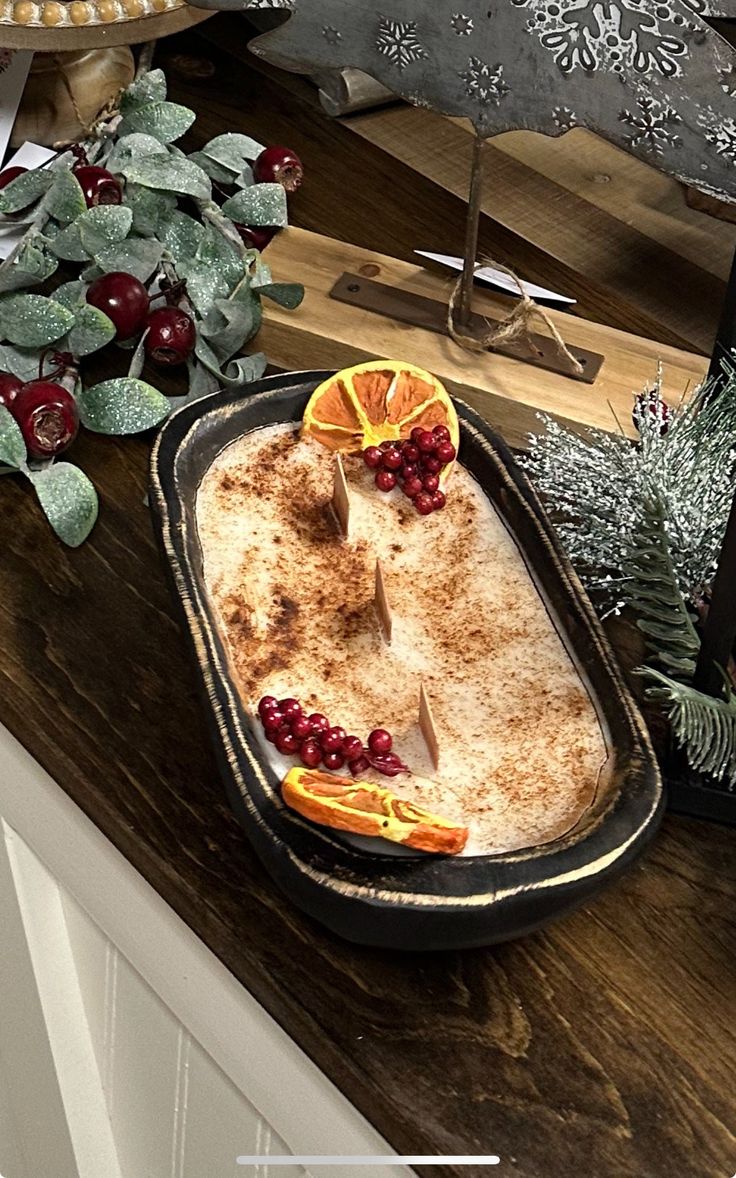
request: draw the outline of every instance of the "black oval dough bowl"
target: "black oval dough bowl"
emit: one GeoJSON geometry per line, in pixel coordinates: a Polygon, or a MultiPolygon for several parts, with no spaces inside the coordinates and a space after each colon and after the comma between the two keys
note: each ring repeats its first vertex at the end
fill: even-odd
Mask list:
{"type": "Polygon", "coordinates": [[[556,841],[512,853],[464,857],[387,855],[377,842],[374,854],[352,846],[327,828],[317,827],[283,806],[276,776],[265,762],[230,673],[227,653],[205,588],[195,514],[198,487],[209,466],[223,448],[257,426],[300,420],[310,393],[330,373],[297,373],[265,379],[245,390],[220,392],[180,408],[163,426],[152,454],[152,507],[198,667],[215,744],[232,805],[254,847],[274,879],[294,903],[347,940],[400,949],[433,950],[484,945],[522,935],[570,911],[627,868],[656,831],[664,804],[661,780],[646,730],[589,602],[561,548],[535,492],[500,438],[470,409],[459,403],[462,461],[484,489],[519,546],[531,574],[552,609],[557,629],[594,701],[610,750],[607,781],[575,829],[556,841]]]}

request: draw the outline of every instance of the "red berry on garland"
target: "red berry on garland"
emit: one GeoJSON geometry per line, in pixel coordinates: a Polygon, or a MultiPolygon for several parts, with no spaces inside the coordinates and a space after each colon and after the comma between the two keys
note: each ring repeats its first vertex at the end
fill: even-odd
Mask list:
{"type": "Polygon", "coordinates": [[[423,490],[413,500],[416,510],[422,515],[430,515],[434,509],[432,497],[430,493],[423,490]]]}
{"type": "Polygon", "coordinates": [[[75,399],[63,386],[54,382],[39,380],[25,384],[13,401],[12,412],[21,430],[29,455],[36,459],[50,458],[66,450],[76,438],[79,428],[79,414],[75,399]]]}
{"type": "Polygon", "coordinates": [[[254,162],[253,169],[254,177],[257,183],[269,182],[281,184],[288,193],[292,193],[298,189],[302,182],[304,171],[302,163],[296,153],[290,149],[282,146],[275,146],[264,149],[254,162]]]}
{"type": "Polygon", "coordinates": [[[381,450],[377,447],[374,446],[366,448],[363,452],[363,459],[366,466],[370,469],[378,469],[382,464],[383,455],[381,450]]]}
{"type": "Polygon", "coordinates": [[[124,341],[130,339],[142,331],[148,318],[149,308],[149,296],[143,284],[132,275],[124,272],[111,272],[100,277],[91,284],[86,295],[86,301],[108,315],[116,329],[116,338],[124,341]]]}
{"type": "Polygon", "coordinates": [[[10,373],[0,372],[0,405],[12,411],[13,404],[18,394],[23,387],[23,382],[17,377],[10,373]]]}
{"type": "Polygon", "coordinates": [[[397,479],[393,471],[382,469],[377,472],[375,476],[375,483],[379,490],[386,492],[391,491],[396,485],[397,479]]]}
{"type": "Polygon", "coordinates": [[[263,227],[247,226],[235,223],[235,227],[244,243],[249,248],[263,251],[273,238],[278,230],[274,227],[263,227]]]}
{"type": "Polygon", "coordinates": [[[0,171],[0,189],[5,187],[21,175],[26,173],[29,169],[19,166],[12,166],[0,171]]]}
{"type": "Polygon", "coordinates": [[[87,207],[94,207],[100,205],[121,205],[123,198],[123,192],[121,183],[115,176],[106,169],[95,165],[81,165],[74,168],[73,172],[82,189],[87,207]]]}
{"type": "Polygon", "coordinates": [[[371,752],[376,754],[389,753],[392,748],[392,738],[389,732],[383,729],[376,729],[369,734],[368,741],[368,746],[371,752]]]}
{"type": "Polygon", "coordinates": [[[302,762],[307,768],[316,768],[320,763],[322,759],[322,751],[320,747],[314,739],[306,739],[301,745],[299,751],[299,755],[302,762]]]}
{"type": "Polygon", "coordinates": [[[192,318],[178,307],[168,306],[153,311],[147,321],[148,330],[144,343],[145,352],[150,359],[159,366],[172,367],[186,363],[194,348],[196,341],[196,329],[192,318]]]}

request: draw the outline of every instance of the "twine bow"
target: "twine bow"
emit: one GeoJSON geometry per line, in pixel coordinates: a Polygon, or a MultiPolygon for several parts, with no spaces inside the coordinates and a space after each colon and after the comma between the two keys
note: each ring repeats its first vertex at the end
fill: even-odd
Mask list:
{"type": "Polygon", "coordinates": [[[474,274],[480,267],[491,266],[509,275],[517,286],[519,293],[519,301],[508,317],[495,327],[488,325],[489,330],[481,336],[472,335],[455,325],[456,304],[462,288],[463,276],[459,276],[453,288],[448,305],[447,330],[451,338],[460,346],[470,351],[479,352],[521,339],[525,341],[532,352],[541,355],[532,338],[531,325],[535,317],[543,322],[550,334],[558,352],[570,366],[575,375],[580,376],[584,370],[582,365],[569,350],[555,324],[542,307],[530,298],[517,275],[508,267],[489,258],[482,258],[474,264],[474,274]]]}

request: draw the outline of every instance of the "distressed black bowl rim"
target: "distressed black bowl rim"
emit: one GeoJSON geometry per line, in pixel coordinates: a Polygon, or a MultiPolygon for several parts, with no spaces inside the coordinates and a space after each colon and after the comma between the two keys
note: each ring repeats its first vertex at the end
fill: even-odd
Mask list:
{"type": "Polygon", "coordinates": [[[206,695],[214,742],[233,808],[268,870],[296,904],[349,940],[398,948],[446,948],[483,944],[518,936],[570,910],[624,870],[654,834],[663,810],[663,787],[647,730],[588,598],[570,564],[534,490],[501,438],[472,409],[456,399],[463,438],[463,459],[511,528],[534,576],[552,602],[560,634],[588,684],[614,753],[612,782],[571,832],[549,844],[491,856],[404,858],[354,849],[326,828],[318,827],[283,806],[275,773],[265,764],[229,669],[227,654],[205,589],[194,513],[199,482],[218,452],[250,430],[266,424],[299,420],[309,394],[329,372],[299,372],[266,378],[243,390],[220,391],[183,406],[166,421],[155,443],[151,461],[151,503],[156,527],[206,695]]]}

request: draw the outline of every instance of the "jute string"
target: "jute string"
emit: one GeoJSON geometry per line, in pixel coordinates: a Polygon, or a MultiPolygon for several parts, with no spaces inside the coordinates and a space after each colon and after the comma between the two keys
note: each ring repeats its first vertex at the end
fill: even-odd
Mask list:
{"type": "Polygon", "coordinates": [[[541,321],[547,328],[561,357],[567,361],[575,375],[582,375],[584,370],[582,365],[570,352],[554,322],[539,305],[530,298],[517,275],[508,267],[489,258],[481,258],[474,264],[474,274],[480,267],[491,266],[509,275],[517,286],[519,293],[519,301],[508,317],[495,327],[488,325],[489,331],[480,336],[472,335],[455,324],[456,307],[461,292],[463,279],[462,273],[454,285],[448,305],[447,322],[448,333],[454,341],[467,350],[479,352],[521,339],[525,341],[532,352],[542,355],[532,340],[531,326],[535,318],[541,321]]]}

